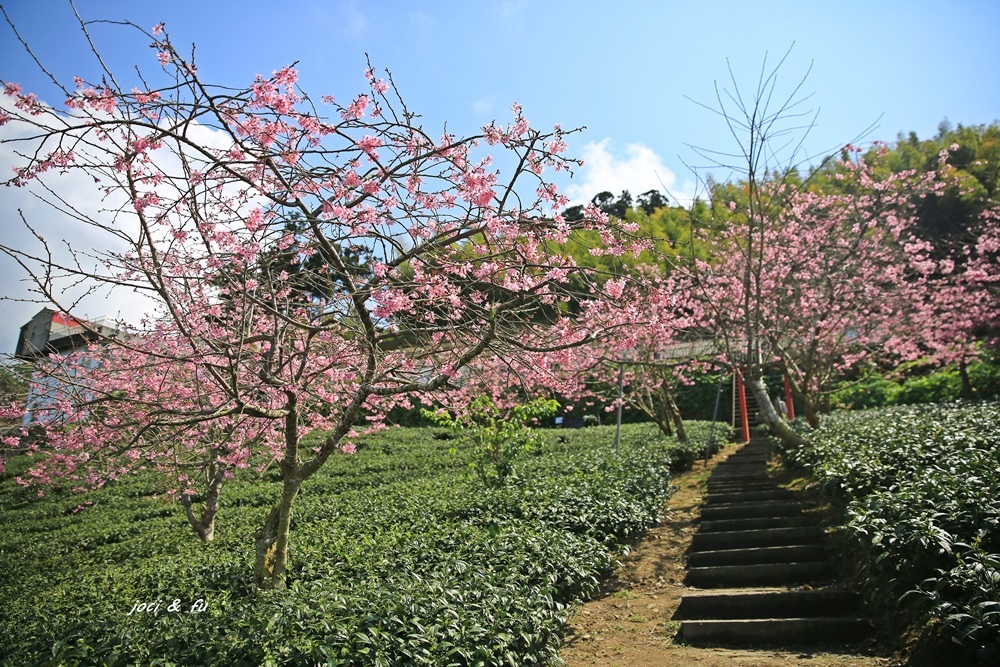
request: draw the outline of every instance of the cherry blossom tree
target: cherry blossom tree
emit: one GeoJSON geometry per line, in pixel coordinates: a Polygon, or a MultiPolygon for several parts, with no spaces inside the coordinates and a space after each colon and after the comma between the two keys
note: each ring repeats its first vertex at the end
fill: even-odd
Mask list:
{"type": "MultiPolygon", "coordinates": [[[[628,299],[624,311],[629,323],[614,339],[596,340],[585,345],[576,345],[531,356],[527,365],[496,357],[481,357],[471,364],[459,387],[451,393],[447,404],[461,406],[480,396],[489,396],[493,404],[509,411],[536,396],[556,396],[569,410],[576,404],[603,405],[614,411],[619,405],[639,411],[658,426],[663,433],[685,441],[686,437],[682,416],[675,399],[677,387],[687,382],[688,374],[701,368],[719,355],[710,336],[695,327],[702,325],[700,303],[684,293],[686,288],[671,278],[663,278],[656,266],[641,266],[642,280],[630,285],[621,280],[607,279],[602,289],[628,299]]],[[[603,325],[590,314],[590,327],[600,329],[603,325]]]]}
{"type": "MultiPolygon", "coordinates": [[[[983,208],[978,218],[978,226],[973,239],[950,253],[936,253],[929,243],[914,244],[911,259],[912,272],[920,277],[915,281],[912,300],[918,305],[916,314],[922,333],[918,347],[933,363],[941,365],[953,364],[959,369],[964,397],[971,400],[974,396],[967,368],[982,352],[984,343],[995,345],[1000,334],[1000,209],[995,203],[983,208]]],[[[947,150],[941,156],[943,164],[947,150]]]]}
{"type": "MultiPolygon", "coordinates": [[[[783,207],[790,176],[801,159],[802,126],[811,124],[799,108],[804,100],[798,95],[808,73],[786,94],[779,90],[779,72],[788,54],[769,70],[765,58],[754,94],[748,97],[741,92],[731,67],[729,72],[732,90],[715,86],[715,105],[701,105],[721,118],[733,139],[733,149],[729,151],[694,149],[711,167],[727,169],[739,179],[739,200],[733,199],[720,211],[719,202],[712,202],[713,223],[701,231],[709,248],[710,261],[695,261],[683,274],[692,297],[702,304],[704,330],[714,336],[722,352],[722,359],[756,396],[765,422],[774,426],[782,438],[793,444],[801,444],[801,439],[776,413],[767,394],[763,373],[764,312],[768,306],[764,296],[765,278],[764,261],[771,224],[783,207]]],[[[733,189],[725,186],[712,188],[711,195],[733,189]]],[[[692,168],[697,179],[699,168],[692,168]]],[[[709,175],[709,186],[716,181],[709,175]]]]}
{"type": "Polygon", "coordinates": [[[590,345],[570,350],[560,366],[560,371],[583,387],[579,393],[615,408],[620,404],[638,411],[657,425],[665,435],[675,435],[682,442],[687,440],[681,413],[675,399],[677,387],[687,382],[687,374],[717,354],[710,337],[695,328],[701,321],[699,303],[689,298],[691,294],[673,278],[664,278],[657,267],[647,266],[642,268],[646,279],[641,293],[636,293],[632,299],[635,314],[627,334],[620,337],[615,345],[590,345]]]}
{"type": "Polygon", "coordinates": [[[483,355],[468,364],[447,390],[418,397],[426,403],[436,402],[448,410],[459,412],[474,400],[485,396],[497,410],[512,414],[515,409],[536,398],[555,398],[570,411],[577,402],[593,402],[602,395],[594,386],[606,379],[606,365],[636,345],[637,332],[659,329],[661,313],[654,312],[646,306],[650,299],[666,298],[657,294],[663,288],[639,272],[630,280],[583,274],[586,279],[601,278],[589,285],[590,298],[584,302],[582,310],[570,319],[572,328],[524,329],[518,343],[523,353],[516,356],[483,355]],[[592,335],[588,341],[580,341],[578,331],[590,332],[613,331],[613,336],[592,335]]]}
{"type": "MultiPolygon", "coordinates": [[[[843,162],[843,179],[850,182],[841,193],[825,194],[789,185],[765,185],[765,196],[781,199],[783,205],[763,222],[750,289],[755,292],[751,311],[746,310],[745,258],[738,225],[718,235],[721,262],[698,264],[698,283],[712,309],[707,325],[723,334],[726,347],[743,350],[747,314],[752,312],[759,348],[758,364],[774,362],[783,371],[808,420],[815,428],[822,399],[842,373],[871,355],[887,350],[906,356],[914,351],[915,325],[912,306],[916,289],[909,261],[918,244],[912,233],[915,222],[915,198],[932,194],[938,183],[934,173],[901,172],[877,178],[875,164],[843,162]]],[[[755,394],[765,413],[770,406],[766,391],[755,394]]]]}
{"type": "Polygon", "coordinates": [[[156,308],[122,335],[101,336],[86,350],[38,361],[38,371],[54,380],[46,406],[35,415],[48,433],[24,484],[67,480],[79,487],[99,486],[138,469],[156,469],[182,499],[193,527],[208,541],[223,482],[237,470],[276,462],[283,480],[280,498],[264,519],[256,538],[256,582],[262,588],[285,587],[293,503],[302,486],[331,457],[347,451],[359,430],[379,428],[391,408],[447,389],[480,356],[526,367],[534,357],[614,335],[627,319],[621,290],[597,290],[582,297],[568,285],[592,282],[575,262],[551,251],[577,229],[593,230],[602,237],[604,253],[626,254],[647,247],[630,239],[621,223],[595,211],[572,223],[553,213],[567,204],[545,175],[577,164],[565,156],[567,130],[534,130],[516,104],[509,124],[491,123],[472,136],[430,135],[406,105],[392,80],[367,69],[367,89],[346,101],[309,98],[297,85],[297,70],[286,66],[241,88],[203,82],[194,61],[175,48],[162,24],[148,31],[126,23],[148,37],[156,55],[153,71],[141,72],[134,88],[106,69],[93,84],[77,77],[60,108],[48,106],[13,82],[3,82],[12,103],[0,119],[20,129],[12,143],[24,159],[7,186],[29,188],[53,205],[53,213],[98,239],[98,251],[60,256],[30,218],[22,220],[36,235],[35,247],[0,246],[3,253],[23,267],[41,301],[64,314],[74,309],[61,290],[62,278],[95,290],[112,287],[145,293],[156,308]],[[60,177],[86,173],[106,210],[89,215],[58,196],[60,177]],[[302,447],[302,436],[317,429],[327,434],[316,448],[302,447]],[[503,154],[506,171],[495,168],[483,144],[503,154]],[[585,316],[566,316],[570,298],[585,316]]]}
{"type": "MultiPolygon", "coordinates": [[[[704,328],[715,333],[728,363],[755,395],[763,421],[789,445],[801,445],[804,439],[775,411],[763,379],[765,366],[775,363],[783,372],[812,426],[818,425],[817,412],[833,378],[877,351],[886,351],[902,356],[914,353],[923,330],[915,305],[925,301],[928,282],[919,278],[913,263],[924,247],[913,232],[917,201],[941,190],[943,183],[938,172],[891,172],[874,164],[885,156],[876,153],[871,161],[853,158],[861,152],[847,147],[847,158],[833,170],[842,187],[824,192],[799,177],[798,167],[809,160],[800,149],[811,125],[799,94],[805,76],[786,96],[778,91],[779,64],[774,69],[762,69],[755,95],[745,99],[736,86],[733,92],[717,92],[717,108],[712,109],[724,119],[735,140],[736,148],[731,154],[701,152],[716,166],[728,166],[742,177],[740,196],[729,199],[725,223],[708,228],[713,260],[696,262],[688,277],[694,294],[704,305],[704,328]]],[[[811,168],[824,169],[831,157],[811,168]]]]}
{"type": "MultiPolygon", "coordinates": [[[[981,336],[995,330],[998,317],[997,221],[993,207],[983,211],[979,237],[954,257],[935,258],[939,253],[917,233],[920,201],[938,195],[951,185],[944,152],[937,170],[891,172],[884,167],[885,148],[861,156],[861,149],[848,149],[848,158],[833,167],[837,190],[832,192],[792,183],[768,182],[759,187],[766,214],[756,213],[760,228],[752,256],[746,251],[746,221],[724,229],[716,237],[716,261],[697,263],[692,283],[709,316],[702,326],[717,332],[734,366],[740,369],[773,364],[784,374],[810,425],[818,427],[818,415],[836,381],[867,360],[907,360],[928,356],[937,363],[950,363],[974,357],[981,336]],[[756,358],[746,358],[747,320],[756,338],[756,358]]],[[[751,376],[746,383],[754,391],[766,422],[791,444],[801,441],[773,409],[762,382],[751,376]]]]}

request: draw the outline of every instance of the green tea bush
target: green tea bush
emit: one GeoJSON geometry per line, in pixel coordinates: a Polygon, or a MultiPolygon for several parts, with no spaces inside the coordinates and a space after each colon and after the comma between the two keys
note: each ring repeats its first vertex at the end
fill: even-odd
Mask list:
{"type": "Polygon", "coordinates": [[[894,398],[894,404],[904,405],[936,403],[957,400],[961,398],[961,378],[959,372],[956,368],[951,367],[926,375],[905,378],[894,398]]]}
{"type": "MultiPolygon", "coordinates": [[[[361,440],[356,455],[336,457],[302,489],[292,522],[296,537],[286,592],[255,591],[248,540],[281,488],[273,471],[241,477],[224,488],[215,542],[203,546],[186,525],[181,508],[159,495],[154,478],[129,478],[85,494],[54,492],[41,499],[27,494],[9,478],[0,484],[0,665],[554,665],[569,605],[592,595],[621,552],[657,520],[670,489],[670,474],[688,460],[691,447],[660,436],[653,425],[624,425],[620,456],[613,453],[614,427],[538,431],[542,444],[536,454],[519,458],[515,476],[503,487],[487,488],[465,474],[468,461],[449,452],[454,442],[439,439],[441,428],[395,429],[361,440]],[[158,604],[156,612],[138,611],[138,603],[158,604]]],[[[707,425],[691,424],[688,432],[707,436],[707,425]]]]}
{"type": "Polygon", "coordinates": [[[831,403],[835,408],[862,409],[894,405],[901,388],[899,383],[881,376],[874,376],[857,382],[845,382],[831,397],[831,403]]]}
{"type": "MultiPolygon", "coordinates": [[[[922,367],[911,363],[897,378],[897,371],[890,376],[875,375],[859,380],[843,382],[831,396],[831,404],[834,408],[847,409],[858,409],[899,405],[938,403],[963,399],[961,375],[957,367],[951,366],[927,372],[926,367],[920,372],[914,372],[922,367]]],[[[995,350],[983,351],[982,358],[969,364],[967,370],[973,398],[979,400],[1000,397],[1000,354],[995,350]]]]}
{"type": "Polygon", "coordinates": [[[916,615],[936,615],[952,633],[955,641],[979,651],[982,656],[996,661],[1000,644],[1000,403],[969,405],[910,406],[831,414],[803,449],[786,452],[790,458],[811,468],[825,488],[845,499],[849,530],[856,536],[866,555],[864,573],[878,594],[901,599],[916,615]]]}
{"type": "Polygon", "coordinates": [[[470,467],[486,487],[503,486],[514,471],[515,461],[520,455],[541,447],[543,437],[530,425],[555,416],[561,406],[553,399],[542,398],[505,410],[499,407],[489,396],[483,395],[474,399],[462,415],[454,416],[444,409],[423,411],[424,417],[457,433],[457,445],[471,451],[472,457],[470,467]]]}

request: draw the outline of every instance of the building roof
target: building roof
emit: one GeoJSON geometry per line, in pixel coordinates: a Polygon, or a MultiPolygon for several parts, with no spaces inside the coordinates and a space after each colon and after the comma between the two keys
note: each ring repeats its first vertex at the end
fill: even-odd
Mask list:
{"type": "Polygon", "coordinates": [[[105,315],[92,320],[81,319],[49,308],[43,308],[25,324],[21,328],[15,352],[16,358],[31,359],[53,353],[64,353],[83,346],[102,337],[118,337],[120,333],[118,325],[105,315]]]}

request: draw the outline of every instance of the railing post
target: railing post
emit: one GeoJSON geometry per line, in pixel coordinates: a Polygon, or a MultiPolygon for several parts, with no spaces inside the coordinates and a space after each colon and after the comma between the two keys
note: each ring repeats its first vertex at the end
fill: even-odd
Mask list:
{"type": "Polygon", "coordinates": [[[787,411],[787,416],[790,421],[795,419],[793,399],[790,384],[788,380],[787,375],[783,375],[785,394],[785,399],[787,411]]]}
{"type": "Polygon", "coordinates": [[[716,423],[717,422],[724,376],[720,372],[720,376],[718,384],[716,400],[710,430],[708,442],[706,446],[705,457],[705,463],[707,464],[710,458],[712,449],[714,444],[714,435],[716,423]]]}
{"type": "Polygon", "coordinates": [[[622,410],[623,392],[624,366],[624,353],[622,359],[619,363],[618,400],[616,422],[615,443],[614,443],[616,455],[620,454],[620,437],[622,410]]]}
{"type": "Polygon", "coordinates": [[[737,392],[742,422],[742,433],[744,442],[749,442],[750,438],[750,432],[745,384],[743,380],[743,370],[737,369],[736,377],[737,387],[737,392]]]}

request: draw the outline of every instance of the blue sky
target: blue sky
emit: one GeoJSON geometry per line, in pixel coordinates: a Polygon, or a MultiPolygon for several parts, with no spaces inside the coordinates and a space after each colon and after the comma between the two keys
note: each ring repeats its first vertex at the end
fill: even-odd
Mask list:
{"type": "MultiPolygon", "coordinates": [[[[729,151],[732,141],[720,119],[691,100],[714,105],[714,82],[731,89],[727,58],[742,90],[752,92],[765,57],[774,64],[792,47],[779,76],[790,87],[812,68],[803,90],[812,95],[806,106],[820,113],[805,147],[811,154],[836,148],[878,122],[866,140],[894,140],[898,132],[915,131],[921,138],[932,136],[942,120],[977,125],[1000,119],[1000,39],[1000,1],[956,0],[948,4],[923,0],[808,2],[543,1],[537,0],[416,2],[338,0],[273,2],[77,0],[84,19],[127,19],[147,28],[164,21],[175,46],[196,44],[199,72],[206,81],[241,86],[297,60],[302,88],[315,98],[327,93],[346,100],[363,89],[366,52],[377,69],[389,68],[409,107],[422,115],[425,128],[471,134],[494,118],[507,122],[511,103],[519,101],[533,126],[587,127],[571,139],[569,153],[589,161],[562,189],[579,202],[603,190],[641,192],[665,184],[679,197],[692,191],[692,179],[685,164],[705,164],[689,146],[729,151]]],[[[3,6],[38,56],[59,78],[95,78],[96,64],[66,1],[15,0],[3,6]]],[[[144,39],[114,26],[92,25],[90,34],[113,69],[155,66],[155,56],[144,39]]],[[[49,101],[58,100],[6,26],[0,26],[0,80],[15,81],[49,101]]],[[[38,307],[0,302],[0,351],[13,351],[17,329],[38,307]]],[[[22,193],[0,192],[5,237],[18,221],[10,215],[22,193]]],[[[0,259],[0,275],[10,296],[14,267],[0,259]]],[[[716,179],[726,179],[725,170],[713,169],[716,179]]],[[[107,314],[92,304],[90,316],[107,314]]]]}

